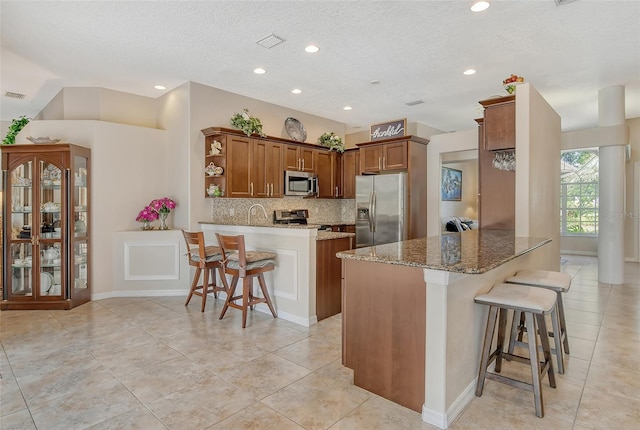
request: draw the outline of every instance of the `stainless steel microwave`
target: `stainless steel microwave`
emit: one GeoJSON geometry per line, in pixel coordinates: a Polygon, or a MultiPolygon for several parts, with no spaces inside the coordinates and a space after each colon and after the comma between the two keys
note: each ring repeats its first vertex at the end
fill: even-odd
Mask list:
{"type": "Polygon", "coordinates": [[[290,196],[312,196],[317,194],[318,184],[318,179],[316,173],[293,171],[285,171],[284,173],[285,195],[290,196]]]}

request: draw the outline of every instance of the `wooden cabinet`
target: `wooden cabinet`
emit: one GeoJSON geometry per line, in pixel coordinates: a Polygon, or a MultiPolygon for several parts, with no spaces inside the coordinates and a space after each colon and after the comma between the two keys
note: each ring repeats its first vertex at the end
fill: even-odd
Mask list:
{"type": "Polygon", "coordinates": [[[407,141],[401,141],[392,143],[380,144],[374,143],[361,147],[360,154],[361,165],[360,170],[364,173],[377,173],[398,170],[407,170],[408,164],[407,141]]]}
{"type": "Polygon", "coordinates": [[[255,139],[253,147],[254,155],[253,154],[254,164],[252,182],[254,185],[254,197],[282,197],[284,194],[284,168],[283,161],[285,144],[266,140],[259,140],[255,139]]]}
{"type": "Polygon", "coordinates": [[[226,163],[227,167],[226,173],[227,179],[227,189],[225,195],[228,197],[239,197],[246,198],[255,196],[254,192],[253,175],[253,142],[251,138],[239,136],[229,135],[227,139],[226,163]]]}
{"type": "Polygon", "coordinates": [[[341,157],[341,175],[342,197],[348,199],[355,199],[355,177],[359,174],[360,164],[359,166],[360,155],[358,149],[351,149],[344,152],[341,157]]]}
{"type": "Polygon", "coordinates": [[[515,171],[509,171],[499,170],[493,167],[494,152],[484,149],[485,128],[484,119],[476,119],[478,126],[478,139],[479,143],[478,160],[478,194],[479,225],[481,229],[504,230],[515,230],[515,171]]]}
{"type": "Polygon", "coordinates": [[[2,148],[3,191],[5,202],[3,209],[3,294],[0,309],[69,309],[89,301],[91,296],[90,255],[90,168],[90,149],[70,144],[43,145],[7,145],[2,148]]]}
{"type": "Polygon", "coordinates": [[[340,156],[336,152],[324,150],[315,150],[315,160],[316,172],[318,176],[318,198],[336,198],[340,197],[340,192],[341,184],[339,183],[340,175],[340,156]]]}
{"type": "Polygon", "coordinates": [[[352,242],[353,238],[348,237],[326,240],[316,240],[316,313],[318,321],[340,313],[342,309],[341,260],[336,257],[336,253],[342,251],[352,249],[352,242]]]}
{"type": "Polygon", "coordinates": [[[285,170],[301,171],[308,172],[315,172],[314,155],[314,149],[298,145],[286,145],[285,150],[285,170]]]}
{"type": "Polygon", "coordinates": [[[515,149],[515,95],[503,97],[479,101],[484,108],[484,124],[483,149],[490,151],[515,149]]]}

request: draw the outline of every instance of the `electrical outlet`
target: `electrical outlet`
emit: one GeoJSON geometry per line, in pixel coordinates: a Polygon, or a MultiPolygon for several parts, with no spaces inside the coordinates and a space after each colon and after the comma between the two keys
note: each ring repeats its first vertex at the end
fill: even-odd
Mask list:
{"type": "Polygon", "coordinates": [[[233,216],[235,215],[235,211],[234,208],[229,208],[229,216],[233,216]]]}

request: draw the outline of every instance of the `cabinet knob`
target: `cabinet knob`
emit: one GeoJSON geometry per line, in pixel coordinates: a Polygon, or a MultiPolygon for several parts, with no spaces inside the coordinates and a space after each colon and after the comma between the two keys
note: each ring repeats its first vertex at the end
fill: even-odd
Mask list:
{"type": "Polygon", "coordinates": [[[253,182],[251,182],[250,185],[250,195],[253,196],[253,182]]]}

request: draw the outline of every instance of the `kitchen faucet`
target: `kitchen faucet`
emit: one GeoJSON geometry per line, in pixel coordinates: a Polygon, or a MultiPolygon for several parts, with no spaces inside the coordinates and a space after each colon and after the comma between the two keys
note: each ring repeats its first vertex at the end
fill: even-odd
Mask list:
{"type": "Polygon", "coordinates": [[[264,213],[265,219],[267,219],[268,221],[269,218],[264,207],[260,204],[254,204],[252,205],[251,205],[248,211],[248,220],[247,224],[250,225],[251,225],[251,212],[254,207],[258,207],[261,208],[263,213],[264,213]]]}

